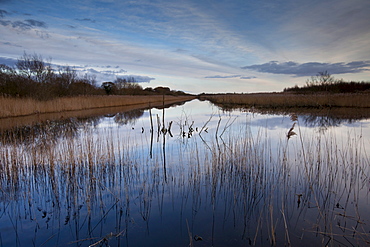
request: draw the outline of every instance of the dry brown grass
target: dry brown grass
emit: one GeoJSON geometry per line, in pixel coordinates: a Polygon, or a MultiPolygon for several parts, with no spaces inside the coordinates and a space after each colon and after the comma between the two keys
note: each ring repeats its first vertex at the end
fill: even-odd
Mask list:
{"type": "Polygon", "coordinates": [[[186,101],[194,98],[193,96],[165,96],[157,95],[155,96],[81,96],[75,97],[59,98],[48,101],[40,101],[31,99],[23,98],[0,97],[0,118],[4,118],[18,116],[24,116],[43,113],[50,113],[81,110],[111,107],[147,104],[149,106],[160,105],[163,101],[167,104],[170,103],[186,101]]]}
{"type": "Polygon", "coordinates": [[[240,106],[270,107],[272,108],[281,107],[312,107],[316,108],[327,107],[370,107],[370,102],[368,99],[370,94],[301,94],[279,93],[258,93],[254,94],[227,94],[213,95],[201,96],[217,104],[222,104],[240,106]]]}

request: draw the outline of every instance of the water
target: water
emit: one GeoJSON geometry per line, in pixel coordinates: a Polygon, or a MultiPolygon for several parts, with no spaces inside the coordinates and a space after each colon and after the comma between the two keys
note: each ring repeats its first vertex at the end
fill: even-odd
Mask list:
{"type": "Polygon", "coordinates": [[[180,106],[162,109],[140,110],[81,119],[75,118],[52,121],[5,130],[1,134],[2,146],[0,156],[0,240],[1,246],[225,246],[266,246],[271,245],[316,246],[362,246],[369,243],[369,200],[370,178],[369,164],[370,120],[361,118],[357,120],[299,115],[265,114],[243,110],[223,111],[207,102],[193,101],[180,106]],[[287,133],[294,123],[293,134],[288,140],[287,133]]]}

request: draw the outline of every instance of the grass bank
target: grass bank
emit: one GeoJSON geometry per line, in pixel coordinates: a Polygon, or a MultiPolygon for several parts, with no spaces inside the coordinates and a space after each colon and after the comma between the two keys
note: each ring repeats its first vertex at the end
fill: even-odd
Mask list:
{"type": "Polygon", "coordinates": [[[186,101],[196,98],[193,96],[172,96],[168,95],[140,96],[139,95],[133,96],[126,95],[128,96],[88,96],[66,97],[45,101],[39,101],[34,99],[26,98],[0,97],[0,118],[14,117],[19,116],[26,116],[38,114],[83,110],[92,109],[121,106],[140,105],[146,104],[149,106],[158,106],[164,103],[166,104],[186,101]]]}
{"type": "Polygon", "coordinates": [[[228,107],[246,107],[269,108],[287,108],[298,107],[315,108],[338,107],[345,107],[366,108],[370,108],[370,103],[369,99],[370,93],[350,93],[327,94],[323,93],[311,94],[278,93],[277,93],[255,93],[251,94],[226,94],[204,95],[198,96],[202,100],[208,100],[217,105],[222,105],[228,107]]]}

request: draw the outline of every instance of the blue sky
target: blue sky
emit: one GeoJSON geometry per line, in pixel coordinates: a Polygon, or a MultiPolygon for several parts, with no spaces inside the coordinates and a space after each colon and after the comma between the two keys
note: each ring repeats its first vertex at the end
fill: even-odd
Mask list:
{"type": "Polygon", "coordinates": [[[118,76],[133,76],[142,82],[143,87],[167,86],[173,89],[194,93],[209,92],[252,92],[281,91],[286,87],[305,84],[306,80],[320,72],[327,71],[338,79],[362,81],[370,81],[370,0],[364,0],[280,0],[258,1],[197,0],[179,1],[163,0],[151,1],[147,0],[129,1],[99,0],[66,1],[44,0],[0,0],[0,63],[10,64],[25,53],[42,55],[46,59],[50,57],[53,64],[73,66],[82,73],[88,73],[97,77],[98,84],[104,81],[112,81],[118,76]]]}

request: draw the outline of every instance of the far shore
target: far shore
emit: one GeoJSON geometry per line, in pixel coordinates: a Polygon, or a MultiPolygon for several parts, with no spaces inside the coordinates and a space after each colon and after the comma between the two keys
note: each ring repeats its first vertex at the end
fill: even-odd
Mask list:
{"type": "Polygon", "coordinates": [[[203,100],[207,100],[221,107],[228,108],[245,108],[250,107],[263,109],[304,108],[317,108],[315,109],[344,107],[349,108],[370,108],[370,93],[314,93],[306,94],[288,93],[282,92],[284,93],[261,93],[239,94],[203,94],[199,95],[199,99],[203,100]]]}

